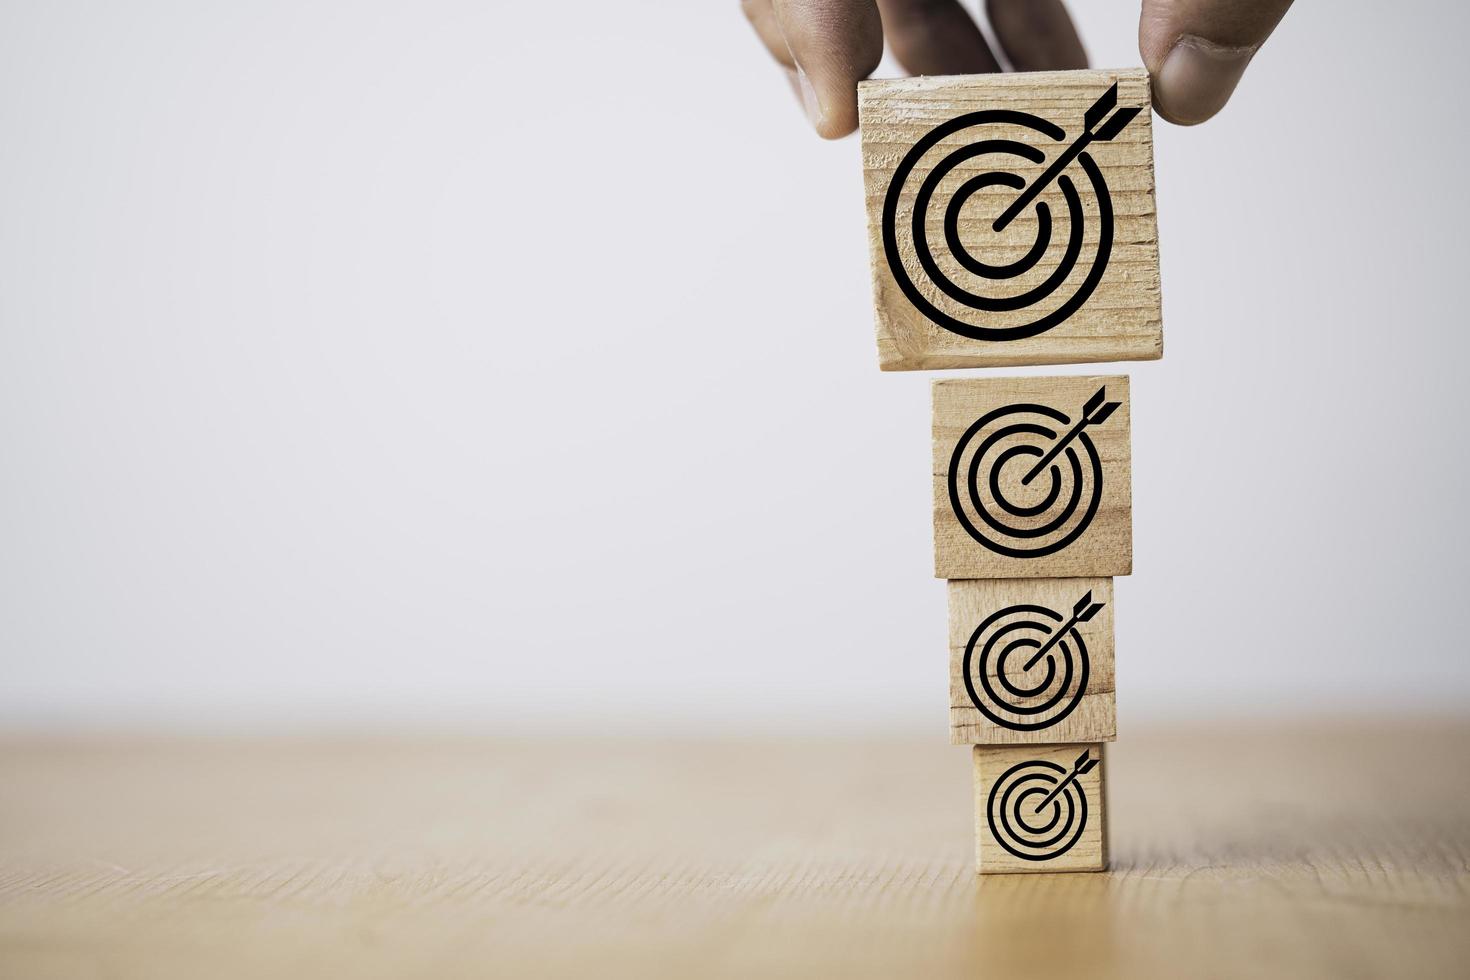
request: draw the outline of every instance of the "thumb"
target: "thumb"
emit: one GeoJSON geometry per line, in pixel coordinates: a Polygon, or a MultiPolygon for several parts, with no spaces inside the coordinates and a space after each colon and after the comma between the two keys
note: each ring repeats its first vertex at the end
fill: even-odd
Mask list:
{"type": "Polygon", "coordinates": [[[1260,48],[1290,6],[1292,0],[1143,0],[1140,24],[1140,54],[1152,77],[1154,108],[1168,121],[1184,125],[1198,124],[1214,116],[1227,102],[1256,51],[1260,48]]]}

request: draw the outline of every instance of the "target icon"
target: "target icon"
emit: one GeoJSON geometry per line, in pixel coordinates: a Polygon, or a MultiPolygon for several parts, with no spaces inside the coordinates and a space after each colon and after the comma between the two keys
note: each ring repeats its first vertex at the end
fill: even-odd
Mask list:
{"type": "Polygon", "coordinates": [[[1084,404],[1080,419],[1074,425],[1067,414],[1042,404],[1012,404],[987,413],[966,430],[955,446],[947,473],[948,493],[954,514],[970,536],[990,550],[1009,557],[1032,558],[1053,554],[1077,539],[1090,524],[1101,502],[1104,470],[1097,449],[1085,430],[1105,423],[1121,403],[1106,400],[1106,387],[1100,389],[1084,404]]]}
{"type": "Polygon", "coordinates": [[[1093,619],[1105,604],[1093,602],[1091,590],[1075,603],[1069,619],[1045,606],[1026,604],[1012,605],[993,614],[978,626],[966,645],[962,663],[964,683],[972,703],[990,722],[1015,731],[1036,731],[1057,724],[1074,710],[1085,694],[1090,674],[1090,663],[1085,641],[1076,627],[1093,619]]]}
{"type": "Polygon", "coordinates": [[[1114,139],[1141,110],[1135,106],[1117,109],[1118,87],[1116,82],[1084,114],[1082,131],[1067,145],[1065,129],[1039,116],[1011,109],[989,109],[960,115],[934,128],[916,142],[895,169],[885,194],[881,225],[885,256],[894,280],[913,306],[946,330],[974,340],[1007,341],[1036,336],[1064,321],[1083,305],[1101,282],[1114,244],[1114,216],[1106,179],[1086,147],[1114,139]],[[971,247],[962,231],[979,224],[998,237],[1019,221],[1015,234],[971,247]],[[1031,181],[1019,173],[1047,163],[1047,150],[1014,138],[1019,129],[1038,142],[1055,142],[1048,166],[1031,181]],[[1019,237],[1031,242],[1017,258],[1011,241],[1019,237]],[[986,261],[977,251],[992,259],[1002,255],[1008,262],[986,261]]]}
{"type": "Polygon", "coordinates": [[[1087,797],[1077,780],[1097,766],[1100,760],[1092,759],[1088,750],[1083,751],[1070,771],[1045,759],[1022,762],[1005,771],[992,787],[987,802],[987,821],[993,839],[1011,855],[1026,861],[1048,861],[1067,853],[1081,837],[1088,819],[1087,797]]]}

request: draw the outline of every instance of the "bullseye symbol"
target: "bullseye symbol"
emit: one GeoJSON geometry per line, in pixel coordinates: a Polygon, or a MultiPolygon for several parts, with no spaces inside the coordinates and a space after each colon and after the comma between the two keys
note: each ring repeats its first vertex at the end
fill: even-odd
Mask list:
{"type": "Polygon", "coordinates": [[[912,304],[937,324],[954,333],[976,340],[1007,341],[1035,336],[1066,320],[1086,302],[1101,281],[1110,257],[1114,235],[1112,203],[1104,176],[1086,148],[1093,143],[1113,140],[1141,110],[1127,106],[1110,115],[1118,102],[1116,83],[1084,113],[1082,132],[1052,158],[1050,165],[1030,183],[1001,160],[990,170],[974,171],[988,164],[972,159],[1010,155],[1034,167],[1047,161],[1045,150],[1005,136],[1020,127],[1060,143],[1067,134],[1053,122],[1018,110],[992,109],[963,114],[940,125],[918,140],[894,170],[885,198],[882,221],[885,254],[893,278],[912,304]],[[1019,259],[996,265],[975,256],[960,236],[961,216],[983,190],[997,187],[1020,191],[989,227],[1000,235],[1034,203],[1035,240],[1019,259]],[[928,241],[931,217],[941,222],[948,259],[941,265],[928,241]],[[1095,208],[1094,218],[1067,169],[1075,163],[1081,170],[1095,208]],[[963,319],[943,309],[925,293],[937,290],[968,313],[963,319]],[[1054,242],[1053,205],[1064,205],[1066,242],[1054,242]],[[1054,264],[1048,275],[1025,278],[1020,291],[1002,285],[1043,266],[1043,258],[1054,264]],[[1036,200],[1055,185],[1061,200],[1036,200]],[[965,142],[957,147],[951,137],[964,133],[965,142]],[[1096,221],[1095,236],[1087,235],[1087,225],[1096,221]],[[1029,310],[1019,317],[1004,315],[1029,310]]]}
{"type": "Polygon", "coordinates": [[[1004,772],[991,789],[987,802],[987,820],[992,837],[1005,850],[1022,860],[1043,861],[1057,858],[1071,849],[1084,832],[1088,815],[1087,797],[1077,782],[1077,778],[1089,772],[1099,763],[1085,750],[1076,760],[1071,771],[1048,761],[1036,760],[1021,763],[1004,772]]]}
{"type": "Polygon", "coordinates": [[[1070,417],[1055,409],[1039,404],[1015,404],[992,411],[973,423],[957,441],[948,470],[948,491],[955,518],[973,538],[995,553],[1018,558],[1042,557],[1066,547],[1088,528],[1100,504],[1103,484],[1102,465],[1096,447],[1084,429],[1104,423],[1122,403],[1106,401],[1106,388],[1101,388],[1084,404],[1081,420],[1063,433],[1059,428],[1070,424],[1070,417]]]}
{"type": "Polygon", "coordinates": [[[964,683],[973,704],[989,721],[1014,731],[1034,731],[1050,727],[1068,716],[1082,699],[1091,673],[1086,643],[1076,627],[1093,619],[1105,604],[1093,603],[1090,591],[1074,604],[1071,617],[1059,627],[1063,615],[1041,605],[1019,604],[998,611],[982,622],[969,639],[963,658],[964,683]],[[1031,672],[1045,668],[1039,679],[1031,672]]]}

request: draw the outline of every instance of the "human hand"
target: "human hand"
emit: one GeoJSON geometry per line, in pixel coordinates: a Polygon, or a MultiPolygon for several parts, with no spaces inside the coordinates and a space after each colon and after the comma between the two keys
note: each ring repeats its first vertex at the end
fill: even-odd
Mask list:
{"type": "MultiPolygon", "coordinates": [[[[857,126],[856,85],[879,65],[885,37],[897,61],[912,74],[962,74],[1000,71],[997,57],[959,0],[742,0],[742,8],[764,44],[787,72],[793,88],[820,136],[831,139],[851,133],[857,126]]],[[[1154,111],[1171,122],[1191,126],[1209,119],[1224,106],[1250,61],[1289,7],[1292,0],[1143,0],[1139,32],[1141,57],[1152,78],[1154,111]]],[[[1062,0],[985,0],[986,13],[1001,51],[1017,71],[1060,70],[1086,67],[1086,55],[1062,0]]]]}

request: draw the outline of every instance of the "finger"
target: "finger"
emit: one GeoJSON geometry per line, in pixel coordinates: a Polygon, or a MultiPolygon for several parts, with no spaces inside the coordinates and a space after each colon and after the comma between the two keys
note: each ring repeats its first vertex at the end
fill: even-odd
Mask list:
{"type": "Polygon", "coordinates": [[[1153,79],[1153,107],[1168,121],[1186,125],[1198,124],[1214,116],[1229,99],[1254,54],[1267,39],[1291,4],[1291,0],[1143,0],[1140,24],[1140,53],[1153,79]]]}
{"type": "Polygon", "coordinates": [[[874,0],[772,0],[776,18],[795,65],[799,87],[808,115],[820,136],[833,139],[849,134],[857,127],[856,85],[877,67],[883,52],[882,24],[874,0]]]}
{"type": "Polygon", "coordinates": [[[987,16],[999,44],[1016,71],[1058,70],[1085,68],[1087,64],[1086,54],[1072,21],[1062,0],[986,0],[987,16]]]}
{"type": "Polygon", "coordinates": [[[883,30],[896,60],[910,73],[916,75],[984,73],[999,71],[998,63],[978,26],[957,0],[878,0],[883,30]]]}
{"type": "Polygon", "coordinates": [[[779,26],[771,0],[741,0],[742,10],[763,44],[778,63],[793,71],[796,67],[779,26]]]}
{"type": "Polygon", "coordinates": [[[777,22],[771,0],[742,0],[742,9],[763,44],[782,69],[797,101],[805,110],[807,101],[790,52],[777,22]]]}

